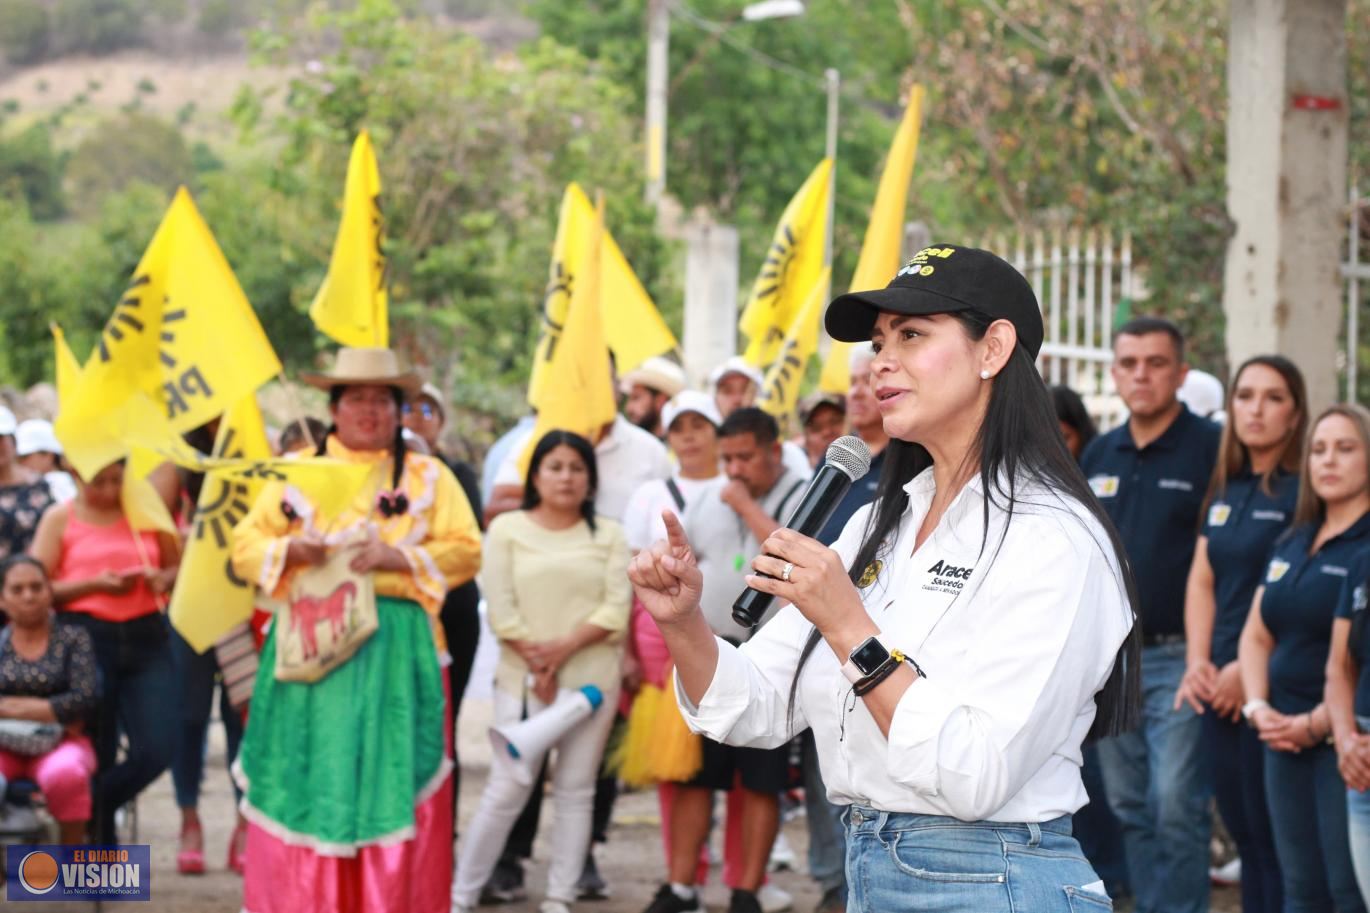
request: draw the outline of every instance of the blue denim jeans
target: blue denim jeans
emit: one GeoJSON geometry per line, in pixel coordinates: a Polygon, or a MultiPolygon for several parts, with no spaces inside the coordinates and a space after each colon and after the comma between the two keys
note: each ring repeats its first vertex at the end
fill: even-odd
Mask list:
{"type": "Polygon", "coordinates": [[[1209,908],[1209,844],[1212,824],[1209,802],[1212,792],[1210,763],[1203,756],[1203,721],[1187,704],[1174,711],[1174,698],[1185,668],[1185,644],[1176,642],[1142,649],[1143,720],[1140,729],[1098,742],[1098,750],[1109,802],[1121,825],[1131,885],[1136,899],[1136,913],[1205,913],[1209,908]]]}
{"type": "Polygon", "coordinates": [[[848,910],[854,913],[922,913],[1096,913],[1113,909],[1102,884],[1071,834],[1070,816],[1039,824],[964,822],[949,817],[884,812],[853,805],[848,812],[848,910]]]}
{"type": "Polygon", "coordinates": [[[1096,744],[1085,744],[1083,748],[1082,779],[1090,801],[1073,815],[1073,831],[1086,857],[1104,881],[1109,894],[1116,899],[1131,895],[1120,824],[1108,804],[1096,744]]]}
{"type": "MultiPolygon", "coordinates": [[[[207,736],[219,668],[213,648],[198,654],[173,628],[171,635],[171,646],[181,698],[171,768],[177,805],[181,808],[197,808],[203,776],[207,736]]],[[[219,706],[226,739],[226,762],[230,768],[236,757],[243,733],[244,725],[241,715],[231,706],[226,689],[219,687],[219,706]]],[[[236,779],[230,778],[236,798],[241,800],[241,792],[236,779]]]]}
{"type": "Polygon", "coordinates": [[[1265,788],[1265,749],[1255,729],[1244,722],[1236,723],[1221,718],[1210,710],[1203,717],[1208,756],[1213,766],[1215,793],[1219,812],[1236,845],[1241,861],[1241,897],[1243,913],[1283,913],[1283,882],[1275,846],[1265,788]]]}
{"type": "Polygon", "coordinates": [[[1346,798],[1347,804],[1349,840],[1354,871],[1363,901],[1370,897],[1370,794],[1348,789],[1346,798]]]}
{"type": "Polygon", "coordinates": [[[802,760],[805,795],[806,821],[809,839],[808,859],[810,876],[822,886],[823,892],[839,889],[845,891],[846,827],[842,819],[846,807],[830,803],[822,778],[812,729],[805,731],[802,736],[802,760]]]}
{"type": "Polygon", "coordinates": [[[160,612],[122,623],[105,622],[74,612],[58,615],[64,623],[82,625],[91,634],[101,686],[94,743],[99,766],[95,781],[96,819],[95,842],[115,843],[114,812],[141,792],[168,768],[173,752],[174,726],[167,724],[177,716],[180,697],[169,640],[170,626],[160,612]],[[127,738],[126,755],[116,763],[120,732],[127,738]]]}
{"type": "Polygon", "coordinates": [[[1333,747],[1324,744],[1295,754],[1265,749],[1265,780],[1276,849],[1282,865],[1285,900],[1284,913],[1363,913],[1366,909],[1355,879],[1348,836],[1346,789],[1338,769],[1333,747]]]}

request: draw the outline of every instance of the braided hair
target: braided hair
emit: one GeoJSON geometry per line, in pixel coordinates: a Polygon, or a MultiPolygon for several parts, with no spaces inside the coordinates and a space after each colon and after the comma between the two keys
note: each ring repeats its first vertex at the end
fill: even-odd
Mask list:
{"type": "MultiPolygon", "coordinates": [[[[403,425],[397,422],[392,448],[393,464],[390,491],[381,493],[379,507],[382,514],[387,517],[401,515],[407,512],[409,505],[407,496],[399,490],[407,454],[403,425]]],[[[329,404],[331,409],[336,409],[348,385],[341,384],[332,386],[329,391],[329,404]]],[[[331,423],[319,440],[315,455],[322,456],[326,453],[326,443],[328,438],[337,433],[336,423],[331,423]]],[[[402,409],[405,399],[405,392],[397,386],[388,386],[398,411],[402,409]]]]}

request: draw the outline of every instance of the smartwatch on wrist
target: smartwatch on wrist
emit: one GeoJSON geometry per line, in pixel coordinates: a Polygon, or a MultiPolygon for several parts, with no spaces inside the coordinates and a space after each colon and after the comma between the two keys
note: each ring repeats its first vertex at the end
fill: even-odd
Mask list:
{"type": "Polygon", "coordinates": [[[841,666],[841,670],[845,678],[854,685],[879,670],[891,657],[891,653],[876,636],[869,637],[858,645],[850,654],[847,662],[841,666]]]}
{"type": "Polygon", "coordinates": [[[1264,699],[1257,698],[1248,701],[1241,707],[1241,713],[1244,719],[1250,722],[1254,714],[1262,709],[1270,709],[1271,705],[1264,699]]]}

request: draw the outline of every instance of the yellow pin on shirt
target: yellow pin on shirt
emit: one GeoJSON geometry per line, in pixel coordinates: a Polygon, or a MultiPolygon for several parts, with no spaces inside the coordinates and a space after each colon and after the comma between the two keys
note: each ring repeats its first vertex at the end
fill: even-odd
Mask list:
{"type": "Polygon", "coordinates": [[[873,584],[878,578],[883,566],[882,560],[876,559],[867,565],[857,582],[858,588],[866,588],[873,584]]]}

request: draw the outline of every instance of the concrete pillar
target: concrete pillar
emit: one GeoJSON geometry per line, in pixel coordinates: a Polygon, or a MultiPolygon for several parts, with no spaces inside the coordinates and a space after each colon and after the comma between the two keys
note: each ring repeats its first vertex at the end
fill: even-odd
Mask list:
{"type": "Polygon", "coordinates": [[[700,219],[689,223],[683,231],[687,245],[684,308],[684,366],[691,386],[702,387],[713,367],[737,352],[738,293],[739,283],[739,236],[735,227],[700,219]]]}
{"type": "MultiPolygon", "coordinates": [[[[1233,369],[1248,356],[1272,351],[1290,358],[1305,372],[1312,411],[1340,399],[1335,370],[1343,301],[1339,266],[1344,246],[1347,152],[1346,0],[1231,0],[1228,67],[1227,186],[1228,212],[1236,227],[1227,254],[1224,282],[1227,351],[1233,369]]],[[[1164,287],[1164,277],[1152,277],[1157,287],[1164,287]]]]}

